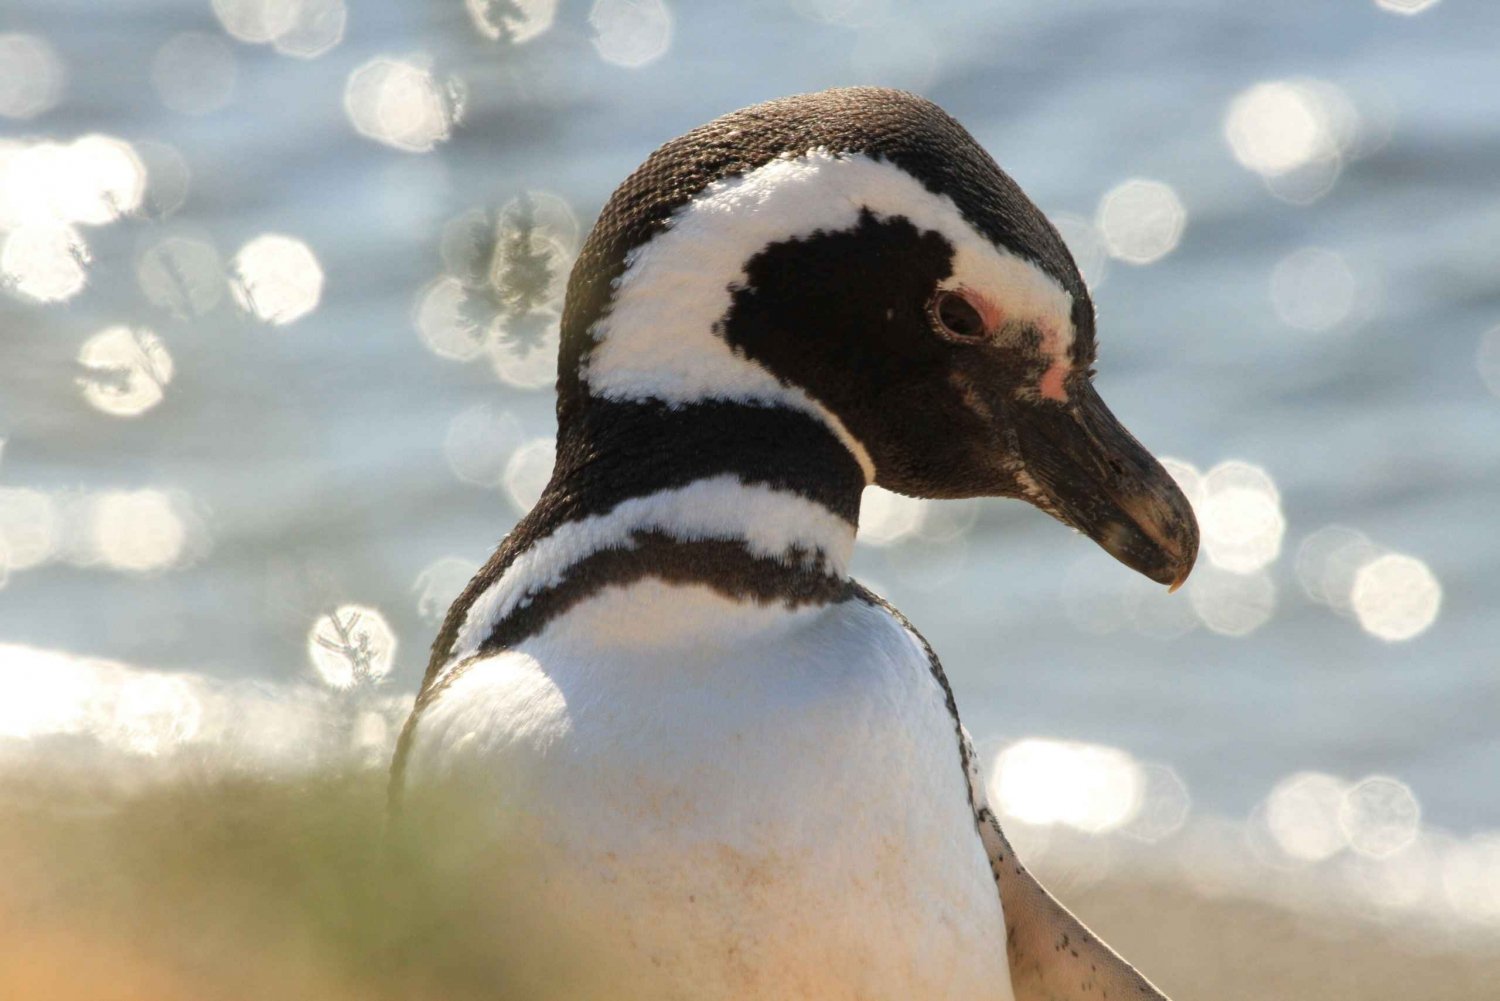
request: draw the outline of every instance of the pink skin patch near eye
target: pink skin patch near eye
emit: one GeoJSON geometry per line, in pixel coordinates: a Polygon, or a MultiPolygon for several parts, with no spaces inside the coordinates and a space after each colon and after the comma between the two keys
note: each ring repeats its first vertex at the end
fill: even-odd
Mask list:
{"type": "Polygon", "coordinates": [[[1043,397],[1059,402],[1067,402],[1066,379],[1071,369],[1071,364],[1065,360],[1058,360],[1052,364],[1042,376],[1038,384],[1038,390],[1043,397]]]}
{"type": "MultiPolygon", "coordinates": [[[[1068,347],[1055,324],[1038,322],[1034,325],[1041,335],[1040,351],[1042,356],[1055,359],[1038,381],[1038,392],[1045,398],[1058,402],[1067,402],[1066,380],[1073,367],[1067,352],[1068,347]]],[[[965,288],[961,290],[981,314],[987,330],[993,332],[1001,330],[1005,320],[1003,311],[997,302],[970,289],[965,288]]]]}
{"type": "MultiPolygon", "coordinates": [[[[1068,403],[1066,380],[1073,367],[1068,352],[1069,345],[1057,324],[1039,321],[1034,324],[1041,335],[1039,349],[1042,357],[1054,359],[1039,380],[1037,390],[1042,397],[1061,403],[1068,403]]],[[[955,290],[980,312],[986,330],[992,334],[1001,330],[1006,320],[1004,310],[996,300],[968,286],[961,286],[955,290]]]]}
{"type": "Polygon", "coordinates": [[[1043,358],[1052,358],[1051,363],[1038,381],[1038,391],[1044,398],[1059,402],[1068,402],[1066,380],[1073,367],[1069,352],[1071,337],[1065,339],[1057,322],[1038,321],[1035,325],[1040,334],[1040,352],[1043,358]]]}

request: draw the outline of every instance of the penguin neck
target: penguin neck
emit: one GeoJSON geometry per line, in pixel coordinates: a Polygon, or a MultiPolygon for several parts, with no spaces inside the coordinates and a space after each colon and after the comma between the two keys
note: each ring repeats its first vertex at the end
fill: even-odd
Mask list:
{"type": "Polygon", "coordinates": [[[847,574],[865,479],[863,467],[832,429],[813,415],[792,408],[716,400],[670,405],[657,400],[615,401],[592,397],[568,410],[559,432],[556,467],[544,494],[457,602],[435,652],[449,663],[511,647],[542,631],[566,612],[603,590],[648,581],[683,586],[699,585],[740,604],[794,608],[842,601],[849,593],[847,574]]]}
{"type": "MultiPolygon", "coordinates": [[[[603,513],[628,500],[679,491],[694,484],[734,480],[748,492],[770,493],[817,507],[838,522],[837,537],[818,541],[831,558],[842,551],[844,563],[858,518],[861,494],[868,481],[860,463],[831,428],[811,414],[788,407],[714,399],[673,405],[655,399],[618,401],[594,398],[559,432],[557,465],[538,512],[546,521],[603,513]]],[[[775,531],[778,526],[765,522],[776,513],[751,509],[717,512],[726,526],[738,523],[747,539],[775,531]]]]}

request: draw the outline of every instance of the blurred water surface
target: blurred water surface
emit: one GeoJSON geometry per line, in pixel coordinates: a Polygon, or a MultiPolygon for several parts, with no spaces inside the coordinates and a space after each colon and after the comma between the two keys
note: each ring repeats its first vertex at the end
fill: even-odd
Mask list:
{"type": "Polygon", "coordinates": [[[20,759],[101,742],[129,757],[212,743],[237,755],[309,753],[328,739],[325,709],[344,721],[335,736],[377,759],[389,743],[446,603],[535,496],[549,469],[556,311],[566,265],[612,187],[660,142],[729,109],[779,95],[859,82],[909,87],[935,99],[964,122],[1063,229],[1094,289],[1100,317],[1100,391],[1191,491],[1205,528],[1205,556],[1187,589],[1170,599],[1033,509],[1003,501],[926,504],[871,492],[855,569],[918,623],[940,652],[1005,809],[1024,823],[1169,836],[1191,815],[1240,819],[1283,860],[1382,859],[1449,837],[1449,898],[1500,920],[1500,773],[1500,259],[1498,6],[1394,0],[1333,4],[1070,0],[901,4],[891,0],[715,2],[496,0],[13,0],[0,17],[0,585],[0,749],[20,759]]]}

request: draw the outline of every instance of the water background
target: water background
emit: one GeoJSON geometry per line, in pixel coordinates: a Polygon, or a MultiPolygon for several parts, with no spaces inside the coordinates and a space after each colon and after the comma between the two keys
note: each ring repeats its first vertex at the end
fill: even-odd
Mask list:
{"type": "MultiPolygon", "coordinates": [[[[358,0],[337,46],[310,60],[230,38],[207,0],[8,0],[0,29],[46,38],[68,71],[57,105],[29,121],[0,120],[0,137],[68,141],[91,132],[175,146],[192,175],[185,202],[171,216],[82,228],[93,258],[84,290],[55,304],[0,294],[0,487],[43,491],[58,504],[112,489],[169,491],[187,536],[170,565],[141,574],[67,551],[65,518],[50,558],[10,573],[0,594],[0,642],[236,681],[311,683],[307,632],[331,604],[378,608],[398,638],[389,692],[414,690],[435,625],[419,611],[422,571],[445,556],[480,563],[520,514],[503,486],[479,487],[454,474],[454,420],[484,404],[516,421],[494,439],[508,450],[552,433],[551,392],[503,385],[483,358],[466,364],[439,357],[418,337],[413,310],[443,269],[439,238],[448,219],[533,189],[561,195],[586,227],[614,186],[659,142],[730,109],[781,95],[859,82],[914,87],[958,116],[1047,213],[1080,221],[1069,233],[1092,253],[1101,345],[1098,386],[1117,414],[1151,449],[1206,469],[1229,459],[1255,464],[1275,480],[1286,525],[1281,554],[1249,587],[1275,589],[1270,621],[1240,637],[1195,623],[1185,594],[1167,611],[1097,547],[1016,501],[985,501],[958,537],[860,548],[855,565],[922,628],[942,656],[969,729],[984,748],[1032,735],[1102,743],[1177,770],[1199,811],[1244,818],[1283,777],[1300,770],[1398,777],[1420,800],[1424,822],[1465,834],[1500,826],[1500,417],[1499,362],[1480,343],[1500,322],[1500,6],[1448,0],[1408,17],[1356,0],[1336,4],[1070,0],[912,4],[675,2],[667,52],[636,69],[602,59],[586,3],[561,2],[550,30],[519,46],[483,38],[458,0],[358,0]],[[135,273],[142,251],[169,234],[211,243],[224,261],[260,233],[292,234],[313,250],[325,276],[317,309],[282,327],[256,321],[229,296],[182,317],[147,300],[135,273]],[[1307,206],[1284,201],[1237,159],[1223,132],[1231,104],[1256,84],[1302,78],[1335,84],[1360,122],[1330,191],[1307,206]],[[1406,642],[1384,642],[1308,595],[1296,571],[1299,544],[1332,523],[1422,561],[1442,585],[1442,607],[1432,627],[1406,642]],[[430,152],[405,152],[357,133],[343,105],[350,73],[385,55],[464,83],[463,117],[430,152]],[[158,404],[130,419],[100,412],[79,389],[81,345],[116,323],[152,329],[172,356],[175,371],[158,404]],[[1103,259],[1088,230],[1104,194],[1134,176],[1170,184],[1187,214],[1179,244],[1150,265],[1103,259]],[[159,49],[185,30],[218,35],[233,57],[233,90],[221,108],[197,116],[170,111],[150,78],[159,49]],[[1329,330],[1297,329],[1270,292],[1277,264],[1307,246],[1332,251],[1354,283],[1329,330]]],[[[1316,313],[1327,283],[1317,273],[1301,294],[1316,313]]],[[[1230,599],[1244,589],[1219,573],[1230,599]]]]}

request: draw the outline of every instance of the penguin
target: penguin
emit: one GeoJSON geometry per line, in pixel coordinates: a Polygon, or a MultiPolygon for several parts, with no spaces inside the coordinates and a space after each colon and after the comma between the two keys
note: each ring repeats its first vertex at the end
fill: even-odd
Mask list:
{"type": "Polygon", "coordinates": [[[1095,313],[1082,277],[1056,229],[961,124],[925,98],[884,88],[846,88],[779,99],[728,114],[661,145],[610,197],[588,237],[567,283],[559,352],[556,463],[545,492],[451,606],[392,765],[392,805],[402,823],[423,819],[449,837],[485,939],[504,955],[502,997],[988,1001],[1165,997],[1057,902],[1016,858],[1001,830],[937,655],[908,620],[848,574],[863,489],[873,484],[916,498],[1016,497],[1035,505],[1150,579],[1176,589],[1194,566],[1199,538],[1192,508],[1170,475],[1108,410],[1094,389],[1095,313]]]}

